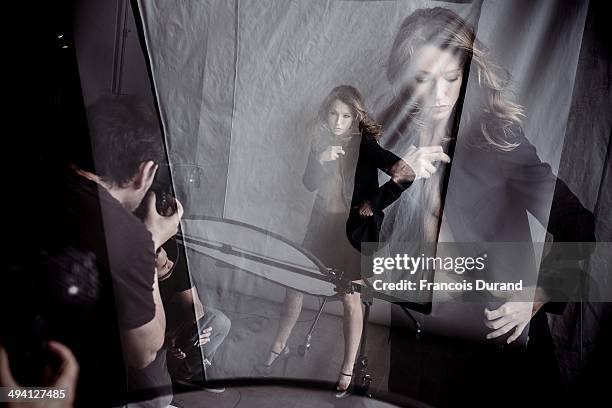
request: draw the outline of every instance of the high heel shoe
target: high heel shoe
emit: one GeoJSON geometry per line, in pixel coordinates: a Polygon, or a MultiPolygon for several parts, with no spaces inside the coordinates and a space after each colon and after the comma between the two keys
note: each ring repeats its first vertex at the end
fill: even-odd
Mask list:
{"type": "Polygon", "coordinates": [[[336,391],[338,391],[335,395],[335,397],[340,399],[343,398],[347,397],[351,392],[352,382],[352,374],[348,374],[340,371],[340,375],[343,376],[351,378],[351,380],[348,385],[346,389],[341,389],[339,388],[340,384],[339,381],[337,386],[336,387],[336,391]]]}
{"type": "Polygon", "coordinates": [[[290,350],[287,344],[280,352],[276,352],[270,349],[271,354],[276,355],[270,364],[265,364],[261,363],[255,366],[255,371],[259,374],[263,376],[268,376],[271,374],[274,367],[276,365],[281,361],[285,361],[285,366],[284,370],[286,371],[287,364],[288,358],[290,354],[290,350]]]}

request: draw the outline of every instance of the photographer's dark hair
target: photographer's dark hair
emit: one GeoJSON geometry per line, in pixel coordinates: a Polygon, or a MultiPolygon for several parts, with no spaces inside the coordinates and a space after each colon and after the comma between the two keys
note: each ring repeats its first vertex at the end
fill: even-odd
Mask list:
{"type": "Polygon", "coordinates": [[[78,168],[94,173],[104,181],[117,186],[123,186],[135,176],[141,163],[151,160],[156,163],[162,163],[164,156],[163,141],[157,117],[153,110],[148,105],[133,97],[125,95],[104,95],[91,105],[87,107],[87,116],[89,127],[89,134],[93,156],[93,167],[90,159],[83,155],[75,160],[75,164],[78,168]]]}

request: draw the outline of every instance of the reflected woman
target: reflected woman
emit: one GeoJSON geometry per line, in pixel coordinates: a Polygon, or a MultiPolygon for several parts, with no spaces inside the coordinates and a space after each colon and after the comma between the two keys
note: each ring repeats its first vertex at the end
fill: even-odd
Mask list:
{"type": "MultiPolygon", "coordinates": [[[[563,182],[555,177],[549,165],[541,161],[522,131],[523,108],[506,97],[508,77],[492,60],[486,49],[476,38],[472,27],[452,11],[442,8],[418,10],[404,20],[395,38],[387,65],[387,75],[396,95],[380,119],[385,131],[385,145],[398,151],[439,144],[453,158],[452,175],[445,194],[445,177],[451,165],[441,161],[436,163],[430,177],[414,181],[387,213],[381,231],[381,240],[399,245],[403,242],[532,242],[527,213],[534,215],[558,241],[593,241],[593,218],[563,182]],[[456,141],[454,151],[449,147],[456,141]],[[468,73],[473,79],[467,83],[468,73]]],[[[444,349],[434,356],[453,356],[439,361],[450,374],[417,372],[410,367],[426,367],[433,363],[420,351],[392,336],[392,363],[389,390],[404,392],[407,380],[440,382],[431,388],[447,390],[449,397],[468,383],[493,380],[503,384],[502,377],[490,375],[491,367],[503,367],[503,373],[508,374],[517,362],[513,357],[499,365],[502,354],[481,354],[481,361],[474,354],[462,361],[459,342],[446,344],[457,349],[457,353],[444,349]],[[475,371],[474,378],[465,372],[468,366],[475,371]]],[[[482,341],[514,342],[525,333],[532,317],[547,328],[545,315],[537,313],[550,298],[541,278],[535,288],[535,301],[508,301],[477,310],[477,319],[482,328],[482,341]]],[[[505,265],[514,278],[536,263],[534,258],[526,255],[521,258],[498,260],[498,265],[505,265]]],[[[443,400],[430,399],[426,402],[444,404],[443,400]]],[[[434,304],[433,316],[442,313],[434,304]]]]}

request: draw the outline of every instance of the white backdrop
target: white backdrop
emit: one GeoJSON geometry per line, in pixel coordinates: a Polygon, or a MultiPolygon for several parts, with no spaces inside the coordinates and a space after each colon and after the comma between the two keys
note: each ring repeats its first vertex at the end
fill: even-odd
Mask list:
{"type": "MultiPolygon", "coordinates": [[[[322,100],[333,87],[343,84],[353,85],[360,90],[374,116],[383,109],[390,93],[384,67],[395,35],[402,20],[418,8],[439,6],[451,8],[475,26],[480,39],[511,74],[513,99],[526,107],[525,134],[537,148],[539,156],[557,170],[563,148],[584,135],[566,135],[588,2],[549,1],[545,2],[489,0],[469,2],[415,1],[239,0],[157,1],[139,0],[139,6],[155,88],[167,139],[171,162],[182,166],[175,173],[176,187],[189,214],[210,215],[238,220],[278,234],[300,244],[304,236],[314,198],[301,184],[310,142],[308,126],[314,118],[322,100]],[[197,166],[199,172],[186,174],[190,166],[197,166]]],[[[224,283],[233,289],[253,293],[263,284],[239,275],[224,283]]],[[[588,209],[592,209],[597,192],[595,183],[576,192],[588,209]]],[[[543,241],[545,230],[536,222],[532,222],[535,241],[543,241]]],[[[266,296],[279,300],[284,292],[266,288],[266,296]]],[[[594,148],[590,153],[601,163],[603,153],[594,148]]],[[[593,180],[602,179],[600,167],[593,180]]]]}

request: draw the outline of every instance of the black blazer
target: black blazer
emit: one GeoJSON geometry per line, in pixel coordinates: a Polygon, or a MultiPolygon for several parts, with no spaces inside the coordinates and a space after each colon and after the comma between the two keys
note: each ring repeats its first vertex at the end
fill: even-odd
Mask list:
{"type": "MultiPolygon", "coordinates": [[[[490,148],[486,149],[458,141],[454,154],[444,207],[444,212],[455,242],[521,242],[528,243],[532,241],[528,213],[532,214],[552,235],[554,242],[595,242],[593,213],[585,209],[563,180],[556,177],[548,164],[541,161],[534,147],[523,134],[522,129],[515,127],[513,131],[513,141],[519,143],[518,147],[506,152],[490,148]]],[[[559,264],[571,260],[585,259],[592,249],[592,245],[575,244],[570,252],[562,245],[556,246],[542,262],[537,285],[545,288],[558,300],[564,296],[559,290],[572,290],[571,280],[577,278],[564,273],[559,264]]],[[[521,272],[534,268],[535,259],[521,251],[521,257],[514,256],[511,250],[497,260],[497,276],[512,276],[521,277],[521,272]]]]}
{"type": "Polygon", "coordinates": [[[401,159],[397,155],[381,147],[374,136],[364,133],[361,138],[358,161],[356,166],[354,188],[351,203],[351,209],[347,223],[346,230],[348,239],[357,250],[362,251],[361,242],[378,242],[380,229],[384,215],[383,210],[399,198],[403,191],[409,187],[412,183],[398,184],[391,180],[380,186],[378,182],[378,169],[389,175],[391,167],[401,159]],[[375,214],[371,217],[361,219],[357,207],[365,201],[369,201],[375,214]]]}
{"type": "MultiPolygon", "coordinates": [[[[523,242],[528,243],[532,241],[527,212],[531,213],[545,226],[556,242],[595,242],[593,213],[586,210],[564,182],[553,174],[549,165],[540,160],[533,145],[528,141],[519,127],[514,127],[512,131],[514,141],[520,145],[510,151],[479,147],[460,138],[453,154],[444,206],[444,213],[455,242],[523,242]]],[[[376,189],[377,180],[376,167],[387,170],[392,161],[400,158],[381,148],[375,140],[363,140],[357,167],[353,205],[358,205],[366,199],[373,203],[377,217],[367,229],[363,227],[365,222],[353,210],[347,222],[347,233],[352,241],[358,245],[359,233],[368,232],[367,238],[378,238],[379,231],[371,232],[368,228],[381,227],[382,210],[398,199],[404,189],[391,181],[376,189]]],[[[567,280],[553,264],[557,261],[584,259],[593,247],[589,245],[577,245],[572,253],[564,252],[563,248],[553,252],[543,261],[544,274],[540,273],[539,282],[543,287],[563,286],[563,280],[567,280]]],[[[532,268],[536,260],[532,257],[513,258],[510,250],[504,259],[497,259],[497,264],[490,268],[505,274],[532,268]]],[[[385,222],[394,223],[398,206],[403,204],[399,202],[388,210],[385,222]]],[[[404,194],[410,194],[409,188],[404,194]]]]}

